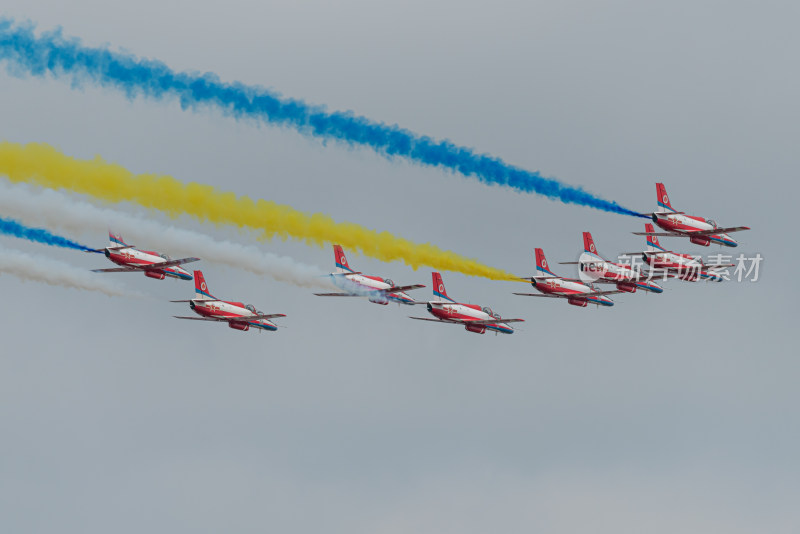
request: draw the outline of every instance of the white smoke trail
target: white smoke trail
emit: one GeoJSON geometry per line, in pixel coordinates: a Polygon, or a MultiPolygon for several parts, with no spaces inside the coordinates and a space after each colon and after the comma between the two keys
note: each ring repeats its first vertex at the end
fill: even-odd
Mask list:
{"type": "Polygon", "coordinates": [[[137,216],[99,207],[50,189],[35,193],[24,188],[12,186],[0,180],[0,213],[27,223],[79,233],[105,231],[110,228],[126,237],[131,236],[141,237],[143,245],[176,256],[196,255],[205,260],[238,268],[303,287],[331,288],[329,279],[319,277],[324,274],[321,269],[298,262],[291,258],[261,251],[255,247],[227,241],[221,241],[200,233],[182,229],[137,216]]]}
{"type": "Polygon", "coordinates": [[[125,289],[108,279],[101,276],[56,260],[40,256],[35,256],[16,250],[0,247],[0,276],[4,273],[12,275],[20,279],[46,283],[47,284],[85,290],[98,291],[110,296],[142,296],[141,294],[125,289]]]}
{"type": "Polygon", "coordinates": [[[331,278],[332,283],[338,288],[347,293],[363,297],[386,301],[386,298],[382,299],[379,293],[375,290],[364,286],[344,276],[337,276],[331,278]]]}

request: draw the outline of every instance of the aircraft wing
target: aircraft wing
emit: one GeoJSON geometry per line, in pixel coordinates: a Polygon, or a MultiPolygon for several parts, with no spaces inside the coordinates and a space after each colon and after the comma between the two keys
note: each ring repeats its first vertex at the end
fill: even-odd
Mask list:
{"type": "Polygon", "coordinates": [[[730,233],[747,230],[751,228],[742,226],[737,227],[717,228],[710,230],[704,230],[700,231],[688,232],[688,235],[711,235],[723,233],[730,233]]]}
{"type": "Polygon", "coordinates": [[[432,322],[453,324],[462,325],[467,325],[469,324],[482,326],[503,323],[524,322],[524,319],[500,319],[478,320],[464,320],[442,319],[438,319],[418,317],[408,316],[412,319],[432,322]]]}
{"type": "Polygon", "coordinates": [[[651,236],[662,237],[686,236],[692,233],[697,233],[695,232],[632,232],[633,235],[651,236]]]}
{"type": "Polygon", "coordinates": [[[401,292],[425,287],[425,285],[417,284],[412,284],[414,285],[397,286],[383,290],[378,291],[385,293],[390,293],[401,292]]]}
{"type": "Polygon", "coordinates": [[[120,267],[116,268],[96,269],[90,271],[92,272],[102,273],[109,272],[141,272],[143,269],[131,267],[120,267]]]}
{"type": "Polygon", "coordinates": [[[452,324],[462,324],[462,322],[460,321],[440,319],[427,318],[421,317],[417,317],[409,316],[409,318],[417,320],[421,320],[425,321],[441,323],[452,324]]]}
{"type": "Polygon", "coordinates": [[[470,320],[458,321],[463,324],[486,325],[490,325],[503,323],[507,323],[524,322],[524,319],[506,319],[504,318],[498,319],[494,319],[480,320],[470,320]]]}
{"type": "Polygon", "coordinates": [[[627,283],[646,282],[652,280],[656,280],[662,277],[654,277],[648,278],[647,272],[643,272],[640,277],[630,277],[618,280],[602,279],[596,280],[591,283],[596,284],[611,284],[615,285],[619,283],[627,283]]]}
{"type": "Polygon", "coordinates": [[[580,299],[582,298],[586,299],[595,296],[599,296],[622,293],[624,291],[616,290],[611,290],[609,291],[596,291],[589,293],[581,293],[568,295],[564,294],[546,294],[538,293],[540,294],[526,293],[512,293],[516,295],[536,297],[553,298],[576,298],[580,299]]]}
{"type": "Polygon", "coordinates": [[[255,320],[268,319],[278,317],[285,317],[285,314],[263,314],[244,317],[220,318],[210,317],[202,317],[180,316],[172,316],[175,318],[190,320],[210,321],[221,322],[245,322],[255,320]]]}
{"type": "Polygon", "coordinates": [[[176,266],[186,263],[195,262],[200,260],[201,258],[193,257],[171,260],[164,262],[158,263],[143,267],[144,270],[157,269],[176,266]]]}
{"type": "Polygon", "coordinates": [[[583,280],[573,278],[557,276],[539,276],[535,277],[528,277],[518,279],[525,282],[530,281],[532,282],[540,280],[553,279],[559,279],[572,282],[585,283],[585,281],[583,280]]]}
{"type": "Polygon", "coordinates": [[[522,296],[538,297],[545,298],[563,298],[566,296],[562,295],[547,294],[539,293],[535,294],[531,293],[521,293],[515,292],[511,294],[522,296]]]}
{"type": "MultiPolygon", "coordinates": [[[[627,252],[623,252],[618,255],[621,257],[634,257],[643,255],[650,256],[656,256],[668,254],[678,254],[674,252],[669,250],[658,250],[654,251],[649,251],[627,252]]],[[[675,234],[675,236],[683,236],[683,234],[675,234]]]]}
{"type": "Polygon", "coordinates": [[[200,260],[200,258],[192,257],[188,258],[178,259],[164,262],[147,265],[137,266],[128,266],[115,268],[99,269],[92,270],[92,272],[125,272],[158,270],[200,260]]]}
{"type": "Polygon", "coordinates": [[[617,290],[611,290],[609,291],[596,291],[591,293],[587,293],[584,295],[591,296],[597,296],[615,294],[623,293],[623,291],[617,290]]]}
{"type": "Polygon", "coordinates": [[[404,291],[426,287],[424,285],[414,284],[415,285],[400,286],[384,289],[365,289],[361,292],[357,294],[355,293],[340,292],[332,293],[313,293],[317,296],[332,297],[357,297],[362,296],[367,297],[371,294],[378,295],[386,295],[387,293],[391,293],[404,291]]]}
{"type": "Polygon", "coordinates": [[[700,230],[681,232],[631,232],[635,235],[653,236],[662,237],[685,236],[683,237],[699,236],[703,236],[726,233],[731,233],[751,229],[748,227],[740,226],[738,227],[717,228],[708,230],[700,230]]]}
{"type": "Polygon", "coordinates": [[[260,314],[231,319],[229,320],[237,321],[241,319],[246,320],[268,320],[273,318],[282,317],[286,317],[286,315],[278,313],[279,314],[260,314]]]}

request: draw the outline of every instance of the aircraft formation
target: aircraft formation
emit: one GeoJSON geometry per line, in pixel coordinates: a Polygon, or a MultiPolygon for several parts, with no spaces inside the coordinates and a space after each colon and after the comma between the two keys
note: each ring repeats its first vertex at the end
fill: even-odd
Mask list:
{"type": "MultiPolygon", "coordinates": [[[[653,280],[655,274],[665,279],[674,278],[685,281],[723,281],[719,269],[734,266],[730,264],[707,265],[693,255],[665,250],[659,243],[658,237],[687,237],[693,244],[708,246],[713,243],[732,248],[739,244],[727,234],[750,229],[744,226],[719,228],[713,220],[686,214],[673,209],[663,184],[657,182],[658,210],[647,215],[665,232],[656,232],[652,224],[645,224],[645,231],[633,234],[646,236],[647,248],[642,252],[624,253],[620,256],[640,256],[648,271],[637,269],[625,262],[611,262],[599,254],[590,231],[583,233],[584,250],[578,262],[562,262],[561,265],[579,265],[581,279],[561,277],[553,273],[541,247],[534,250],[536,272],[533,276],[519,279],[529,281],[537,293],[512,293],[519,296],[561,299],[574,306],[586,307],[590,304],[607,307],[615,305],[608,295],[641,291],[659,294],[664,289],[653,280]],[[614,289],[597,289],[597,283],[614,289]]],[[[421,284],[398,285],[391,279],[362,273],[352,269],[342,247],[337,244],[333,246],[335,271],[327,275],[340,292],[314,293],[321,297],[362,297],[375,304],[425,305],[430,317],[410,316],[410,319],[462,326],[469,332],[481,334],[488,332],[510,334],[515,331],[511,324],[525,321],[519,318],[505,319],[488,307],[457,302],[448,295],[440,272],[432,272],[433,300],[417,301],[406,292],[426,287],[421,284]]],[[[229,327],[241,331],[256,330],[276,331],[279,327],[271,320],[287,316],[281,313],[264,313],[250,304],[219,299],[210,293],[202,271],[197,269],[191,274],[180,266],[201,260],[196,257],[173,259],[157,252],[140,250],[126,243],[120,235],[109,232],[109,246],[88,252],[101,252],[118,267],[92,270],[98,273],[121,272],[140,272],[151,278],[162,280],[168,277],[181,280],[194,280],[196,297],[186,300],[173,300],[172,303],[187,303],[196,316],[173,316],[178,319],[227,323],[229,327]]]]}
{"type": "MultiPolygon", "coordinates": [[[[659,230],[652,225],[646,225],[647,249],[639,253],[647,270],[623,262],[611,262],[598,254],[591,233],[585,232],[578,279],[555,275],[541,248],[535,248],[535,274],[520,280],[529,281],[536,292],[515,294],[530,297],[561,299],[574,306],[613,306],[612,294],[642,292],[661,293],[663,288],[653,280],[653,272],[687,281],[724,279],[718,270],[728,266],[706,264],[688,254],[662,249],[658,237],[687,237],[695,245],[738,246],[728,234],[749,229],[743,226],[720,227],[711,219],[689,215],[673,208],[662,183],[656,184],[658,209],[647,215],[535,172],[508,165],[503,160],[405,129],[345,112],[331,112],[298,99],[286,99],[264,88],[223,82],[219,77],[174,71],[163,63],[82,44],[79,39],[64,39],[58,31],[36,36],[30,24],[17,24],[12,18],[0,26],[5,54],[0,59],[11,63],[12,71],[71,78],[125,91],[127,95],[179,98],[185,109],[215,107],[235,117],[294,128],[303,135],[365,147],[391,159],[401,157],[418,164],[447,170],[490,184],[621,215],[650,217],[659,230]],[[197,85],[202,91],[186,90],[197,85]]],[[[208,222],[236,225],[241,228],[261,228],[266,220],[280,221],[280,227],[264,228],[265,235],[359,246],[375,232],[365,228],[364,238],[352,239],[345,233],[350,223],[315,224],[314,217],[293,208],[272,203],[232,202],[236,195],[206,187],[196,188],[165,175],[155,182],[96,159],[90,162],[67,157],[44,143],[17,144],[0,141],[0,170],[12,180],[93,196],[102,201],[127,201],[174,215],[181,213],[208,222]],[[76,176],[100,177],[110,173],[114,180],[72,179],[76,176]],[[214,204],[224,207],[211,216],[202,206],[214,204]],[[165,184],[184,195],[164,195],[165,184]]],[[[442,323],[464,325],[468,331],[479,333],[489,331],[511,333],[514,320],[501,318],[490,309],[455,302],[447,296],[440,273],[432,273],[434,299],[425,303],[412,298],[408,292],[424,287],[420,284],[397,285],[390,279],[352,271],[341,246],[334,246],[336,268],[329,279],[340,291],[317,294],[324,297],[364,297],[374,304],[426,305],[431,317],[413,317],[442,323]]],[[[231,328],[269,330],[276,326],[268,320],[281,314],[263,314],[250,305],[212,298],[200,271],[191,274],[181,266],[198,261],[196,257],[176,259],[129,245],[113,234],[109,246],[101,250],[115,266],[97,272],[141,272],[149,278],[195,280],[196,298],[186,301],[198,316],[191,319],[228,323],[231,328]]],[[[484,265],[471,266],[469,261],[455,262],[456,254],[433,247],[437,260],[431,263],[429,250],[422,254],[419,245],[387,235],[392,253],[383,253],[378,259],[402,258],[412,265],[455,266],[462,273],[507,280],[512,277],[507,272],[484,265]]],[[[38,235],[40,242],[84,250],[89,248],[54,236],[38,235]]]]}

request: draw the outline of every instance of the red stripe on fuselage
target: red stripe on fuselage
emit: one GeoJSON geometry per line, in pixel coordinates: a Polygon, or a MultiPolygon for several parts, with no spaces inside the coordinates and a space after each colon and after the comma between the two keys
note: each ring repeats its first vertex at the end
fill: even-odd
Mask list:
{"type": "Polygon", "coordinates": [[[109,260],[118,265],[123,266],[136,266],[151,265],[154,263],[149,261],[133,257],[124,257],[123,255],[111,252],[109,256],[109,260]]]}
{"type": "Polygon", "coordinates": [[[695,226],[690,224],[686,224],[669,218],[657,218],[656,224],[667,231],[688,232],[711,229],[713,227],[702,218],[693,216],[683,215],[687,218],[702,224],[702,226],[699,225],[695,226]]]}
{"type": "MultiPolygon", "coordinates": [[[[195,301],[194,311],[199,315],[206,317],[222,319],[240,319],[244,322],[264,324],[272,325],[270,322],[264,319],[250,319],[251,316],[244,313],[245,312],[239,313],[220,310],[213,310],[209,307],[214,306],[213,302],[207,305],[195,301]]],[[[241,308],[249,313],[250,312],[239,303],[224,301],[219,301],[221,302],[241,308]]]]}
{"type": "MultiPolygon", "coordinates": [[[[452,311],[451,306],[446,309],[437,307],[433,307],[430,311],[431,314],[440,319],[462,321],[465,323],[472,321],[489,320],[494,318],[487,316],[483,319],[477,318],[471,315],[467,315],[456,311],[452,311]]],[[[505,330],[509,327],[499,326],[502,324],[502,320],[497,320],[499,322],[484,326],[495,326],[504,330],[505,330]]],[[[471,309],[475,309],[480,310],[480,307],[475,305],[458,304],[456,305],[468,307],[471,309]]]]}
{"type": "Polygon", "coordinates": [[[584,286],[587,290],[572,289],[567,287],[558,286],[560,287],[554,287],[539,283],[536,287],[536,289],[543,293],[551,294],[576,295],[590,295],[591,291],[589,290],[588,286],[584,286]]]}

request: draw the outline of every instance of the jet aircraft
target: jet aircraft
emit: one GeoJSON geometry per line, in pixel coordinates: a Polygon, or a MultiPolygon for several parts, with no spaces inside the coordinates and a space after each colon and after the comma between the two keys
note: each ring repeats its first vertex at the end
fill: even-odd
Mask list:
{"type": "Polygon", "coordinates": [[[615,284],[619,291],[634,293],[637,289],[657,293],[663,293],[663,288],[647,278],[647,276],[636,270],[630,265],[608,261],[597,253],[596,247],[590,232],[583,232],[584,250],[579,262],[561,262],[561,264],[578,264],[581,271],[581,278],[603,284],[615,284]]]}
{"type": "MultiPolygon", "coordinates": [[[[712,242],[729,247],[735,247],[739,244],[726,234],[751,229],[745,226],[728,227],[720,228],[714,220],[701,217],[688,215],[673,209],[663,183],[656,183],[658,207],[656,212],[649,214],[653,222],[666,231],[664,232],[651,232],[649,235],[665,237],[669,236],[688,237],[692,243],[708,247],[712,242]]],[[[648,235],[640,233],[635,232],[636,235],[648,235]]]]}
{"type": "Polygon", "coordinates": [[[441,323],[461,325],[469,332],[483,334],[488,330],[497,333],[511,334],[515,331],[507,323],[523,322],[523,319],[502,319],[500,315],[494,312],[490,308],[472,304],[457,303],[447,295],[440,272],[432,272],[434,300],[427,302],[427,311],[436,318],[409,317],[413,319],[441,323]]]}
{"type": "Polygon", "coordinates": [[[665,250],[660,244],[658,239],[653,231],[653,226],[646,222],[644,234],[647,240],[647,249],[641,253],[642,259],[653,272],[649,275],[656,279],[659,271],[667,278],[676,278],[686,281],[693,281],[704,280],[722,282],[724,277],[716,270],[734,266],[734,264],[706,265],[702,260],[688,254],[681,254],[665,250]]]}
{"type": "Polygon", "coordinates": [[[180,319],[223,322],[227,322],[230,328],[242,331],[247,331],[252,327],[260,330],[276,331],[278,326],[269,320],[279,317],[285,317],[285,314],[265,314],[257,309],[252,305],[239,302],[219,300],[209,293],[202,271],[196,270],[194,274],[196,297],[190,300],[176,300],[170,302],[188,302],[191,309],[201,317],[173,316],[180,319]]]}
{"type": "Polygon", "coordinates": [[[533,297],[556,298],[566,299],[568,304],[585,308],[589,303],[606,306],[613,306],[614,302],[606,295],[621,293],[622,290],[600,291],[585,283],[580,280],[560,277],[550,271],[542,248],[536,248],[535,253],[537,273],[532,277],[525,279],[531,281],[532,286],[538,290],[540,294],[524,293],[513,293],[516,295],[533,297]]]}
{"type": "Polygon", "coordinates": [[[360,272],[356,272],[351,269],[342,247],[338,245],[333,245],[334,252],[336,272],[330,274],[332,282],[345,292],[327,293],[315,293],[316,296],[331,297],[366,297],[370,302],[383,305],[387,305],[390,301],[408,305],[420,304],[404,292],[406,291],[426,287],[423,285],[417,284],[401,286],[397,286],[391,279],[365,275],[360,272]]]}
{"type": "Polygon", "coordinates": [[[199,258],[191,257],[174,260],[166,255],[155,252],[139,250],[125,243],[120,235],[109,232],[109,246],[103,249],[92,250],[91,252],[101,252],[112,262],[122,267],[97,269],[92,272],[104,273],[113,272],[142,272],[148,277],[162,280],[167,277],[185,280],[192,280],[192,276],[179,265],[191,262],[199,261],[199,258]]]}

